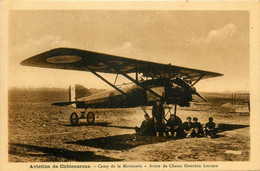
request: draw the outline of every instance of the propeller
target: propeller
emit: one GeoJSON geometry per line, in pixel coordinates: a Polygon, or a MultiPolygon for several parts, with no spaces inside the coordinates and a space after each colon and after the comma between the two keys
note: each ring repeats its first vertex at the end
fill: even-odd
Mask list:
{"type": "Polygon", "coordinates": [[[184,87],[185,87],[191,91],[191,93],[196,95],[202,99],[203,101],[207,102],[207,101],[202,95],[198,93],[195,87],[193,85],[195,84],[191,85],[189,84],[184,80],[178,77],[175,79],[184,87]]]}
{"type": "Polygon", "coordinates": [[[200,94],[195,90],[196,91],[192,93],[196,95],[206,102],[208,101],[200,94]]]}

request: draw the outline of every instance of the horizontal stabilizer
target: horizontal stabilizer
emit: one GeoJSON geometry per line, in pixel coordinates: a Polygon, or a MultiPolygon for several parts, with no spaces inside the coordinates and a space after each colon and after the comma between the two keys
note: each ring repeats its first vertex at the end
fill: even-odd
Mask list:
{"type": "Polygon", "coordinates": [[[66,106],[71,105],[76,103],[76,101],[70,101],[68,102],[56,102],[51,104],[51,105],[60,106],[66,106]]]}

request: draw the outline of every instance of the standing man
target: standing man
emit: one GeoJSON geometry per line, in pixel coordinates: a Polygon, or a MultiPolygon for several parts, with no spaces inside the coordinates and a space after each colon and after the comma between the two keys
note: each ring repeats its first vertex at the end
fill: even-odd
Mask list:
{"type": "Polygon", "coordinates": [[[202,126],[200,122],[198,122],[198,118],[196,117],[193,118],[193,124],[194,130],[193,134],[195,138],[196,136],[196,138],[201,136],[201,134],[203,134],[202,126]]]}
{"type": "Polygon", "coordinates": [[[208,118],[209,122],[208,122],[203,126],[204,136],[207,137],[216,138],[217,135],[215,134],[217,134],[218,126],[214,121],[213,123],[213,119],[214,118],[210,117],[208,118]]]}
{"type": "Polygon", "coordinates": [[[164,131],[164,123],[163,121],[165,113],[164,111],[163,102],[161,101],[156,101],[153,106],[152,110],[152,114],[154,119],[154,125],[156,133],[156,137],[157,137],[161,134],[162,134],[166,133],[164,131]]]}
{"type": "Polygon", "coordinates": [[[187,121],[183,123],[183,129],[185,130],[183,130],[186,135],[186,138],[191,138],[191,136],[194,130],[193,125],[193,123],[191,121],[191,117],[187,117],[187,121]]]}

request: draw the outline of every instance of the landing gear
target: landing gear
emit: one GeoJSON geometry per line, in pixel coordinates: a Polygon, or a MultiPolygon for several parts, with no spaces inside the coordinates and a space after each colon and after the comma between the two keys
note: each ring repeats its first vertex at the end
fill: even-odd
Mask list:
{"type": "Polygon", "coordinates": [[[86,115],[86,110],[82,112],[81,111],[81,115],[79,118],[76,112],[73,112],[70,116],[70,121],[72,126],[77,126],[79,122],[79,119],[86,119],[87,123],[89,124],[93,124],[95,120],[95,116],[93,112],[88,112],[86,115]]]}
{"type": "Polygon", "coordinates": [[[177,105],[166,105],[168,110],[168,111],[165,115],[165,104],[164,104],[160,101],[156,101],[158,102],[154,103],[152,110],[152,112],[154,120],[154,125],[156,133],[156,137],[160,136],[164,136],[165,137],[168,132],[167,127],[166,129],[165,121],[167,122],[168,120],[166,118],[167,114],[170,114],[170,118],[172,114],[173,115],[175,116],[176,121],[178,121],[178,123],[182,124],[182,123],[181,119],[177,116],[176,117],[177,105]],[[174,114],[171,113],[171,109],[174,108],[174,114]]]}
{"type": "Polygon", "coordinates": [[[79,119],[77,113],[75,112],[73,112],[70,117],[70,121],[72,126],[77,126],[78,124],[79,119]]]}
{"type": "MultiPolygon", "coordinates": [[[[172,115],[170,114],[174,114],[176,117],[177,109],[177,104],[173,105],[166,105],[167,107],[165,108],[169,110],[168,111],[165,115],[165,117],[169,114],[172,115]],[[174,106],[174,113],[171,113],[171,111],[174,106]]],[[[167,121],[167,119],[165,118],[164,119],[167,121]]]]}
{"type": "Polygon", "coordinates": [[[86,119],[88,124],[93,124],[95,120],[95,116],[93,112],[88,112],[86,119]]]}

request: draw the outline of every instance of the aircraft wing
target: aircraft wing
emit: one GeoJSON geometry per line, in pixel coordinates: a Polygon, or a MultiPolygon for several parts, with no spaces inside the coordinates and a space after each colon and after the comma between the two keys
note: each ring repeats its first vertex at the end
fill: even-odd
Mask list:
{"type": "Polygon", "coordinates": [[[185,75],[189,77],[193,81],[202,78],[202,79],[220,76],[224,75],[223,74],[207,71],[189,68],[177,66],[151,62],[133,59],[111,55],[88,51],[76,49],[66,48],[57,48],[37,55],[27,59],[21,62],[21,65],[36,67],[63,69],[85,71],[90,71],[105,73],[110,73],[117,74],[117,69],[125,73],[136,73],[134,72],[142,73],[144,77],[161,78],[172,78],[178,75],[185,75]]]}

